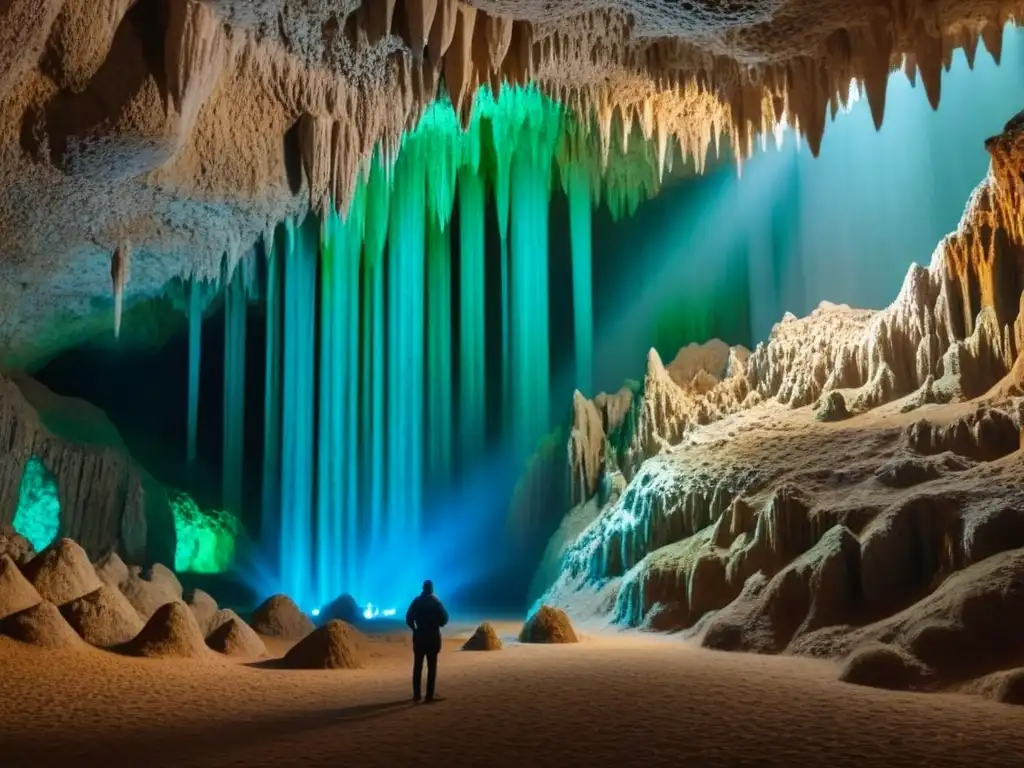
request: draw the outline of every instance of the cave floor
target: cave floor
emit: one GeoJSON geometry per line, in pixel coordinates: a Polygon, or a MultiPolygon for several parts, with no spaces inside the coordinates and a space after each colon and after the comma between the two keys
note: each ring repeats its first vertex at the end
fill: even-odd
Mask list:
{"type": "Polygon", "coordinates": [[[454,627],[441,658],[438,691],[446,700],[431,706],[409,703],[409,651],[404,636],[377,637],[370,644],[373,658],[364,669],[349,671],[289,671],[250,667],[213,657],[203,661],[127,659],[97,650],[43,651],[0,638],[0,761],[5,767],[54,765],[155,766],[405,765],[490,766],[656,765],[861,766],[1024,766],[1024,709],[962,695],[893,693],[839,683],[831,662],[704,651],[672,637],[633,633],[589,634],[573,646],[523,646],[512,641],[517,625],[496,624],[507,648],[495,654],[458,651],[471,626],[454,627]]]}

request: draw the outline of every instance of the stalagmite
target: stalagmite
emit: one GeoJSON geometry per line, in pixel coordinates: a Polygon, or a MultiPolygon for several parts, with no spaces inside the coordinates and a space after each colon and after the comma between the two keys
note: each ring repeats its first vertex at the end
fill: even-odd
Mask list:
{"type": "Polygon", "coordinates": [[[187,415],[187,442],[186,459],[190,471],[194,469],[197,451],[197,439],[201,358],[203,313],[201,283],[193,277],[189,282],[189,307],[188,311],[189,331],[189,361],[187,415]]]}
{"type": "Polygon", "coordinates": [[[225,508],[237,514],[243,509],[244,428],[245,404],[246,315],[248,302],[246,272],[249,266],[247,257],[235,264],[234,272],[227,277],[225,284],[225,328],[222,450],[223,472],[223,484],[222,503],[225,508]]]}
{"type": "Polygon", "coordinates": [[[119,339],[123,305],[123,293],[130,276],[131,246],[127,242],[119,245],[113,253],[111,261],[111,275],[115,300],[114,317],[114,333],[115,339],[119,339]]]}
{"type": "Polygon", "coordinates": [[[466,166],[459,173],[460,275],[459,297],[460,301],[459,341],[460,355],[460,385],[459,390],[460,446],[463,468],[480,455],[484,447],[486,407],[485,335],[485,240],[484,233],[485,201],[483,180],[476,169],[466,166]]]}

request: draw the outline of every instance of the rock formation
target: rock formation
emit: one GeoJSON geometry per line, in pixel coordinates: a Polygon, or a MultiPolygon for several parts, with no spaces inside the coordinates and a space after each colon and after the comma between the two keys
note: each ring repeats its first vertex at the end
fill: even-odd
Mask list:
{"type": "Polygon", "coordinates": [[[0,525],[0,555],[6,555],[19,565],[23,565],[33,558],[36,553],[31,543],[23,536],[18,533],[11,527],[7,525],[0,525]]]}
{"type": "Polygon", "coordinates": [[[252,660],[259,659],[267,654],[267,650],[263,642],[253,629],[238,618],[230,618],[215,629],[207,638],[207,645],[213,650],[224,655],[241,659],[252,660]]]}
{"type": "Polygon", "coordinates": [[[165,491],[129,456],[117,432],[101,411],[82,401],[57,396],[25,376],[13,380],[0,377],[0,444],[9,447],[0,454],[0,525],[11,525],[17,508],[23,474],[30,457],[37,457],[55,480],[59,497],[62,534],[75,540],[93,557],[120,550],[131,562],[173,558],[174,540],[173,522],[165,491]]]}
{"type": "Polygon", "coordinates": [[[377,146],[390,153],[443,86],[465,122],[480,84],[533,83],[580,114],[606,158],[612,144],[627,144],[633,131],[650,143],[660,176],[677,148],[701,170],[723,137],[741,158],[783,118],[800,130],[817,153],[827,121],[848,101],[851,78],[861,81],[877,125],[882,125],[890,69],[903,68],[910,79],[920,78],[930,103],[939,104],[943,70],[959,48],[973,65],[979,44],[999,61],[1004,23],[1022,11],[1016,0],[885,3],[828,6],[753,2],[739,4],[512,0],[362,0],[333,5],[279,0],[239,3],[220,0],[143,4],[119,0],[11,0],[0,13],[0,111],[7,117],[0,132],[0,238],[7,254],[0,264],[0,305],[13,308],[0,319],[0,347],[6,368],[30,368],[54,352],[110,328],[114,303],[130,311],[132,298],[158,295],[176,276],[218,277],[225,253],[229,266],[279,220],[310,208],[347,207],[358,175],[377,146]],[[62,297],[63,315],[53,318],[51,295],[62,297]],[[92,301],[107,296],[99,313],[92,301]]]}
{"type": "Polygon", "coordinates": [[[362,611],[359,606],[354,597],[348,594],[343,594],[326,606],[321,609],[318,619],[322,623],[335,619],[351,624],[356,624],[363,618],[362,611]]]}
{"type": "Polygon", "coordinates": [[[194,615],[198,624],[206,635],[211,631],[211,624],[218,611],[218,605],[212,596],[199,589],[192,589],[185,595],[184,600],[194,615]]]}
{"type": "Polygon", "coordinates": [[[285,595],[278,594],[268,598],[254,611],[250,624],[256,631],[262,635],[288,640],[301,640],[314,631],[315,627],[309,617],[305,615],[291,599],[285,595]]]}
{"type": "Polygon", "coordinates": [[[116,586],[105,584],[98,589],[61,607],[61,613],[69,625],[90,645],[102,648],[111,648],[128,642],[137,636],[145,624],[136,611],[116,586]]]}
{"type": "Polygon", "coordinates": [[[122,651],[130,655],[158,658],[201,658],[209,652],[205,643],[203,635],[192,613],[182,602],[167,603],[156,611],[136,637],[121,647],[122,651]]]}
{"type": "Polygon", "coordinates": [[[628,406],[609,398],[575,399],[567,455],[575,506],[568,517],[591,520],[570,542],[551,540],[560,566],[542,600],[579,616],[662,630],[678,630],[712,648],[819,655],[848,660],[842,676],[852,682],[923,689],[958,684],[1015,663],[1008,647],[1021,647],[1014,621],[996,631],[993,616],[1016,616],[1024,538],[1024,499],[1019,492],[1022,411],[1019,362],[1024,345],[1020,263],[1024,248],[1021,201],[1024,134],[1012,120],[1005,133],[990,140],[991,172],[971,197],[958,230],[938,245],[928,268],[912,267],[894,304],[877,313],[824,303],[807,318],[785,317],[752,353],[715,344],[688,347],[667,367],[652,351],[642,387],[622,395],[628,406]],[[600,490],[616,477],[629,481],[621,492],[605,500],[600,490]],[[992,654],[964,650],[992,643],[992,654]]]}
{"type": "Polygon", "coordinates": [[[529,643],[547,643],[554,644],[577,643],[578,639],[567,614],[563,610],[543,604],[528,618],[521,630],[519,636],[520,642],[529,643]]]}
{"type": "Polygon", "coordinates": [[[6,618],[0,624],[0,632],[21,642],[42,648],[54,650],[65,649],[75,649],[83,647],[84,643],[64,619],[56,606],[48,601],[44,601],[36,605],[6,618]]]}
{"type": "Polygon", "coordinates": [[[285,667],[297,669],[349,669],[361,667],[363,661],[365,640],[355,628],[339,620],[331,620],[303,639],[288,652],[282,661],[285,667]]]}
{"type": "Polygon", "coordinates": [[[26,580],[17,566],[7,555],[0,555],[0,620],[1,620],[39,604],[43,600],[30,582],[26,580]]]}
{"type": "Polygon", "coordinates": [[[181,603],[181,591],[176,579],[172,581],[161,577],[161,572],[149,573],[152,578],[146,578],[139,567],[132,567],[127,578],[119,584],[119,588],[144,621],[148,621],[156,612],[160,608],[170,603],[181,603]]]}
{"type": "Polygon", "coordinates": [[[502,649],[503,643],[494,628],[490,623],[485,622],[477,627],[474,633],[462,646],[462,650],[467,651],[496,651],[502,649]]]}
{"type": "Polygon", "coordinates": [[[57,541],[40,553],[26,565],[24,571],[27,578],[33,585],[43,599],[62,606],[100,588],[101,584],[84,550],[75,541],[65,538],[57,541]]]}

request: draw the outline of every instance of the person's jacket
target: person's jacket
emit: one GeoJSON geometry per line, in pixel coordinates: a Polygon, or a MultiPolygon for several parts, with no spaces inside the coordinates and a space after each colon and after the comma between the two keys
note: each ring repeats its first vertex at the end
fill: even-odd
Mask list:
{"type": "Polygon", "coordinates": [[[412,601],[406,615],[406,623],[413,631],[414,649],[426,652],[439,652],[441,645],[441,638],[440,629],[448,623],[449,617],[447,611],[439,599],[433,594],[421,594],[412,601]]]}

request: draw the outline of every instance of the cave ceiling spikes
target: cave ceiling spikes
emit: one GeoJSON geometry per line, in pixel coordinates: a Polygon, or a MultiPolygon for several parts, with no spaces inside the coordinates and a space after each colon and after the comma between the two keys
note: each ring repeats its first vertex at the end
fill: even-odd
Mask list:
{"type": "Polygon", "coordinates": [[[877,124],[883,121],[889,70],[901,67],[921,84],[933,106],[941,99],[942,73],[959,47],[971,62],[982,48],[998,60],[1004,25],[1021,15],[1024,3],[993,0],[690,0],[470,0],[8,0],[0,3],[0,368],[34,367],[50,355],[112,328],[115,282],[125,307],[121,343],[161,320],[133,313],[134,302],[160,294],[176,276],[215,278],[275,224],[310,207],[309,171],[332,181],[331,194],[343,206],[377,146],[391,156],[442,87],[466,125],[481,85],[532,84],[573,110],[602,145],[640,133],[660,159],[678,150],[699,168],[721,140],[741,157],[784,117],[817,152],[828,118],[847,100],[851,80],[861,81],[877,124]],[[131,254],[131,276],[110,262],[116,252],[131,254]]]}

